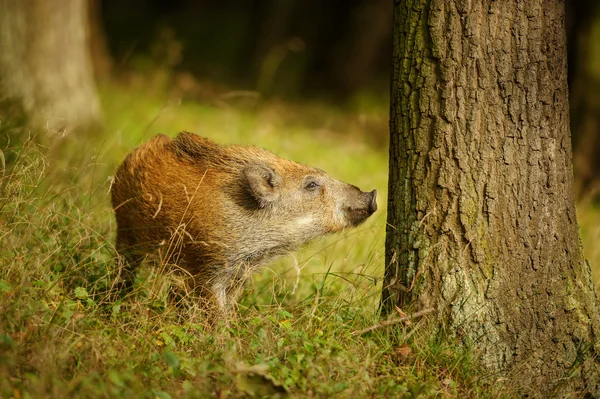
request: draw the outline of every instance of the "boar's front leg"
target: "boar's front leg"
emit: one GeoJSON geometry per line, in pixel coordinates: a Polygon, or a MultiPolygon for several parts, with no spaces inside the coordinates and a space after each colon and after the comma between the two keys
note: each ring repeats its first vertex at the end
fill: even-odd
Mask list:
{"type": "Polygon", "coordinates": [[[212,294],[216,303],[217,310],[225,315],[231,311],[232,304],[231,304],[227,294],[228,289],[227,288],[227,282],[221,281],[217,281],[212,284],[212,294]]]}
{"type": "Polygon", "coordinates": [[[247,278],[247,273],[239,272],[244,268],[226,268],[217,274],[211,279],[210,290],[216,304],[217,310],[224,315],[228,315],[233,311],[244,284],[247,278]]]}

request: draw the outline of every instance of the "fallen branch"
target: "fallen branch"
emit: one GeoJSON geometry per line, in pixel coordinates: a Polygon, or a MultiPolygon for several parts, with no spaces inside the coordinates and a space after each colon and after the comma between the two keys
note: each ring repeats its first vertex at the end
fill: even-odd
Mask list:
{"type": "Polygon", "coordinates": [[[352,336],[361,335],[367,332],[397,324],[403,323],[412,319],[424,316],[434,311],[435,310],[431,308],[430,308],[414,313],[413,315],[401,317],[401,318],[393,320],[386,320],[362,330],[358,330],[351,333],[352,336]]]}

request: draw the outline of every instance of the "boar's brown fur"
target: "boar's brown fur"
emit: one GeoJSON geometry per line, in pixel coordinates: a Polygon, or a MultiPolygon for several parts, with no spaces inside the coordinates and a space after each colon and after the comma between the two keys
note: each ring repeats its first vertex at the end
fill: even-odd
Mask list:
{"type": "Polygon", "coordinates": [[[146,254],[158,253],[164,261],[177,264],[194,277],[194,285],[224,312],[232,306],[245,278],[257,267],[277,256],[285,254],[316,237],[358,225],[376,210],[376,190],[366,194],[355,187],[331,178],[323,171],[280,158],[268,151],[254,146],[222,145],[185,131],[173,139],[160,134],[134,150],[117,170],[112,190],[112,201],[117,221],[117,249],[133,266],[146,254]]]}

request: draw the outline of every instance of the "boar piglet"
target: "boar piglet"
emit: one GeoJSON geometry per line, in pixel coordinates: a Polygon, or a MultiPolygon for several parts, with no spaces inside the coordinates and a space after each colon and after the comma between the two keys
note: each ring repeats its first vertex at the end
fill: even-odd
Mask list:
{"type": "Polygon", "coordinates": [[[194,287],[220,311],[227,312],[234,304],[245,279],[258,267],[278,256],[286,254],[314,238],[360,224],[376,210],[376,190],[364,193],[356,187],[334,179],[321,170],[283,159],[266,150],[255,146],[219,145],[210,140],[188,132],[182,132],[174,139],[160,134],[132,151],[118,168],[112,188],[112,202],[117,222],[117,251],[128,260],[131,270],[147,254],[159,254],[162,261],[182,267],[192,278],[194,287]]]}

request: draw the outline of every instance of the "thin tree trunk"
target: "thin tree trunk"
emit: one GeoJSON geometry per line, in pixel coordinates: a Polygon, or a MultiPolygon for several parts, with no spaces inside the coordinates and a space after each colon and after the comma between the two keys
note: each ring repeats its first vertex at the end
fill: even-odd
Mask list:
{"type": "Polygon", "coordinates": [[[89,51],[93,68],[94,75],[98,80],[107,79],[110,75],[113,67],[114,61],[110,53],[103,28],[102,17],[102,7],[101,0],[86,0],[88,1],[89,51]]]}
{"type": "Polygon", "coordinates": [[[390,115],[390,171],[385,283],[383,293],[384,314],[397,305],[403,308],[435,308],[436,314],[430,317],[433,326],[475,349],[483,366],[520,393],[532,397],[567,396],[576,391],[600,395],[598,355],[599,308],[589,268],[582,255],[574,206],[566,74],[566,54],[563,1],[554,0],[504,1],[414,0],[394,3],[394,52],[390,115]]]}
{"type": "Polygon", "coordinates": [[[88,48],[87,15],[87,1],[77,0],[0,0],[0,82],[1,97],[15,100],[20,103],[34,124],[45,126],[52,130],[61,129],[65,127],[80,127],[97,124],[101,118],[100,106],[96,93],[88,48]]]}

